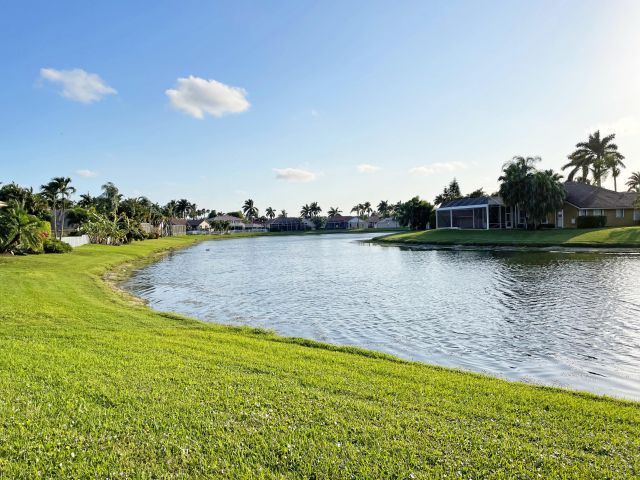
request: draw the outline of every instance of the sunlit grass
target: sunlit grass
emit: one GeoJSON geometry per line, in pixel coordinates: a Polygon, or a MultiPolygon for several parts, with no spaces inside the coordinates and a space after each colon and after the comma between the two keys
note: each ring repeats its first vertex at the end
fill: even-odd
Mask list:
{"type": "MultiPolygon", "coordinates": [[[[640,404],[504,381],[483,376],[406,362],[381,354],[356,349],[333,347],[302,339],[285,339],[257,329],[216,326],[174,315],[154,312],[105,284],[102,274],[122,264],[195,242],[196,238],[184,237],[149,241],[121,247],[84,246],[68,254],[0,259],[0,477],[113,478],[117,477],[326,478],[541,478],[630,478],[640,474],[640,404]]],[[[306,321],[301,307],[300,322],[306,321]]]]}
{"type": "Polygon", "coordinates": [[[640,227],[620,227],[616,228],[586,229],[553,229],[532,231],[516,230],[468,230],[446,229],[412,232],[390,235],[377,239],[385,242],[416,244],[471,245],[550,246],[570,246],[593,247],[603,246],[614,247],[640,247],[640,227]]]}

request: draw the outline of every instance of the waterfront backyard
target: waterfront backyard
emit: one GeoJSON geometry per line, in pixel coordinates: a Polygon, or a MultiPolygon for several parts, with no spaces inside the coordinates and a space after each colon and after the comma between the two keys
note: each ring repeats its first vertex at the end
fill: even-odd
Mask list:
{"type": "MultiPolygon", "coordinates": [[[[140,476],[265,477],[365,478],[499,477],[628,478],[639,474],[640,408],[636,403],[520,383],[398,360],[385,354],[275,336],[250,327],[226,327],[151,310],[105,284],[102,276],[122,263],[139,261],[167,248],[183,247],[196,241],[185,237],[149,241],[115,248],[95,245],[81,247],[69,255],[0,258],[0,419],[0,477],[89,477],[140,476]]],[[[203,243],[172,258],[201,249],[202,256],[244,241],[235,265],[254,264],[261,249],[257,241],[284,241],[284,237],[203,243]]],[[[289,315],[303,325],[311,317],[303,304],[289,315]]],[[[249,279],[237,289],[251,295],[259,288],[249,279]]],[[[292,275],[291,271],[271,262],[273,276],[292,275]]],[[[427,304],[415,309],[417,314],[435,307],[427,304]]],[[[326,259],[336,270],[340,270],[338,259],[326,259]]],[[[364,270],[374,266],[360,262],[364,270]]]]}

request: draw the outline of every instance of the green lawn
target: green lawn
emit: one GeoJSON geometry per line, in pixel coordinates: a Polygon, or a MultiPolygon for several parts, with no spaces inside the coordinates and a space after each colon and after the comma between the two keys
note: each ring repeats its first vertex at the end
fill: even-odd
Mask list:
{"type": "Polygon", "coordinates": [[[108,286],[102,279],[106,271],[165,249],[184,246],[197,240],[191,237],[154,240],[123,247],[84,246],[70,254],[0,258],[0,477],[118,478],[123,477],[320,478],[628,478],[640,475],[640,404],[516,383],[419,364],[408,363],[380,354],[279,337],[255,330],[216,326],[169,314],[156,313],[108,286]]]}
{"type": "Polygon", "coordinates": [[[446,229],[410,232],[381,237],[376,241],[411,244],[462,245],[493,246],[540,246],[595,247],[640,247],[640,227],[620,227],[618,228],[583,229],[554,229],[533,231],[515,230],[464,230],[446,229]]]}

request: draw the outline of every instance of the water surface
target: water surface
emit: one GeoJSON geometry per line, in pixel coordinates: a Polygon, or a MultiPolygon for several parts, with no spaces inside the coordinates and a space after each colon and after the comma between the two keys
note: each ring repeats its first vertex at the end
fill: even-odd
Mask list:
{"type": "Polygon", "coordinates": [[[360,242],[371,235],[324,235],[246,238],[206,242],[175,253],[135,274],[125,286],[155,309],[182,313],[211,322],[262,327],[287,335],[384,351],[404,358],[487,373],[512,379],[573,388],[640,400],[640,256],[631,254],[429,250],[382,246],[360,242]]]}

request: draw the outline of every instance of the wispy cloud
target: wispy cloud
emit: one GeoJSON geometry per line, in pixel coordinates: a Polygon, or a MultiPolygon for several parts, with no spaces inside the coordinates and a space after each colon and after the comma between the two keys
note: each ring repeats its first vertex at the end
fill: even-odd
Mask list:
{"type": "Polygon", "coordinates": [[[602,135],[616,134],[616,136],[627,136],[640,135],[640,120],[632,116],[626,116],[609,123],[603,123],[590,127],[586,133],[592,133],[599,129],[602,135]]]}
{"type": "Polygon", "coordinates": [[[301,169],[293,168],[274,168],[273,170],[276,175],[276,179],[283,180],[290,182],[309,182],[314,181],[317,177],[319,175],[313,172],[301,169]]]}
{"type": "Polygon", "coordinates": [[[381,167],[368,164],[361,164],[357,166],[357,169],[359,173],[373,173],[377,172],[381,170],[381,167]]]}
{"type": "Polygon", "coordinates": [[[409,170],[409,173],[420,175],[427,175],[443,173],[452,173],[457,171],[464,170],[467,168],[465,163],[457,161],[451,162],[438,162],[421,166],[415,167],[409,170]]]}
{"type": "Polygon", "coordinates": [[[176,87],[165,92],[174,108],[195,118],[203,119],[206,113],[217,118],[227,114],[246,112],[250,108],[250,104],[246,97],[247,93],[243,88],[230,86],[214,80],[208,80],[190,75],[188,78],[178,78],[176,87]]]}
{"type": "Polygon", "coordinates": [[[105,83],[97,74],[89,73],[81,69],[63,70],[58,70],[51,68],[41,68],[40,75],[42,79],[61,85],[62,87],[61,95],[71,100],[89,104],[100,100],[107,95],[117,94],[116,90],[105,83]]]}
{"type": "Polygon", "coordinates": [[[82,177],[87,178],[92,178],[97,176],[99,174],[95,171],[94,171],[87,169],[81,169],[76,171],[77,174],[82,177]]]}

